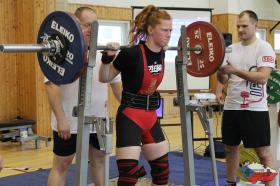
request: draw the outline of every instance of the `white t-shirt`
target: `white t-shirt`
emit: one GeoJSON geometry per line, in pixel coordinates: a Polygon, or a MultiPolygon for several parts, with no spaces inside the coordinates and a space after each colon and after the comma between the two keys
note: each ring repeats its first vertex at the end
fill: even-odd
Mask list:
{"type": "MultiPolygon", "coordinates": [[[[256,84],[245,80],[237,76],[232,74],[229,79],[228,83],[227,94],[225,101],[224,108],[226,110],[241,110],[264,111],[268,111],[267,102],[266,84],[256,84]],[[250,96],[244,99],[240,94],[246,92],[250,96]],[[241,108],[242,103],[248,104],[248,108],[241,108]]],[[[231,45],[232,51],[231,53],[226,53],[224,60],[223,65],[227,64],[226,60],[227,61],[236,68],[247,71],[257,71],[257,68],[262,67],[268,67],[275,68],[275,53],[272,48],[270,44],[263,40],[257,39],[255,42],[247,46],[242,46],[241,42],[231,45]]]]}
{"type": "MultiPolygon", "coordinates": [[[[104,117],[104,118],[108,115],[107,112],[108,87],[108,84],[99,82],[99,70],[101,63],[102,62],[97,62],[95,67],[93,69],[93,79],[92,84],[93,82],[92,91],[90,109],[90,115],[93,115],[97,117],[104,117]]],[[[61,96],[63,107],[66,117],[68,120],[70,124],[70,132],[73,133],[77,133],[77,128],[78,118],[72,116],[73,107],[78,105],[78,101],[79,83],[79,79],[76,80],[76,81],[70,84],[60,85],[61,96]]],[[[57,123],[56,118],[53,112],[52,111],[51,118],[51,124],[52,130],[57,131],[57,123]]],[[[120,75],[118,75],[109,83],[112,84],[122,81],[120,75]]],[[[45,79],[45,83],[48,82],[48,79],[45,79]]],[[[94,132],[92,129],[90,130],[94,132]]]]}

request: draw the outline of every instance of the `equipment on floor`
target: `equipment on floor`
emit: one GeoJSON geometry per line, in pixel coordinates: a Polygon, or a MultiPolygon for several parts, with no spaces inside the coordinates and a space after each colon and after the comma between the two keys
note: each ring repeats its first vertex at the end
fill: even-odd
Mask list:
{"type": "Polygon", "coordinates": [[[47,147],[48,146],[50,141],[51,141],[51,138],[40,136],[37,135],[33,133],[32,128],[32,127],[35,123],[35,121],[33,120],[24,119],[20,117],[18,117],[10,120],[6,120],[0,121],[0,135],[1,141],[10,141],[23,143],[24,142],[34,140],[36,149],[41,147],[40,146],[40,141],[45,141],[47,147]]]}

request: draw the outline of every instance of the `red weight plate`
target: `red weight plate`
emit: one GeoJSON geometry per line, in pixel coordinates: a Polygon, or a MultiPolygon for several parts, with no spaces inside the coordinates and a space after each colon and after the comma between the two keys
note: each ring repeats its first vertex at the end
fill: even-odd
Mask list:
{"type": "MultiPolygon", "coordinates": [[[[199,21],[191,24],[186,27],[186,31],[187,47],[192,48],[201,47],[202,51],[198,52],[194,51],[187,51],[188,55],[187,72],[191,75],[197,77],[205,77],[210,75],[217,71],[223,61],[225,52],[225,43],[223,37],[216,27],[210,23],[201,21],[199,21]]],[[[181,36],[178,43],[180,49],[182,45],[181,36]]],[[[178,56],[182,58],[182,51],[178,50],[178,56]]]]}

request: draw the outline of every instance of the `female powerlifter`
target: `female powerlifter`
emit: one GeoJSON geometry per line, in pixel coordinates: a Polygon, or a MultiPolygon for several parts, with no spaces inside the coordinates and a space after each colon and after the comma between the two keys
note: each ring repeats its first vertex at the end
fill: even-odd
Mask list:
{"type": "Polygon", "coordinates": [[[165,54],[164,49],[167,45],[170,39],[172,28],[172,18],[166,11],[160,10],[152,5],[147,6],[137,15],[130,33],[132,46],[121,50],[117,56],[113,55],[117,53],[110,50],[103,52],[102,63],[99,73],[99,80],[102,82],[108,82],[114,78],[117,74],[121,73],[123,88],[121,105],[118,110],[116,120],[116,154],[119,173],[118,186],[131,186],[136,184],[139,177],[143,176],[145,173],[144,169],[138,167],[138,162],[141,150],[151,167],[152,185],[166,185],[168,182],[169,171],[168,154],[168,148],[161,128],[157,120],[156,110],[159,106],[160,94],[156,91],[162,80],[164,72],[164,60],[165,54]]]}

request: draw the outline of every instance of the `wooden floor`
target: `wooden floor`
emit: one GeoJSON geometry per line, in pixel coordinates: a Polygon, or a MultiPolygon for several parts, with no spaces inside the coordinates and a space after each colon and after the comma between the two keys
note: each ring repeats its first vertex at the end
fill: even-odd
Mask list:
{"type": "MultiPolygon", "coordinates": [[[[29,142],[21,144],[10,142],[0,142],[0,153],[4,158],[4,168],[0,174],[0,177],[19,174],[40,169],[50,168],[52,164],[52,159],[53,155],[52,150],[52,143],[46,148],[45,143],[41,142],[41,148],[36,150],[34,142],[29,142]]],[[[164,126],[163,129],[167,139],[169,143],[169,147],[171,151],[181,151],[182,149],[181,126],[164,126]]],[[[199,120],[195,114],[194,119],[194,137],[206,137],[199,120]]],[[[220,137],[220,125],[221,127],[220,119],[220,115],[217,113],[214,117],[214,137],[220,137]]],[[[203,154],[205,146],[209,144],[205,141],[195,142],[194,147],[196,153],[203,154]]],[[[179,120],[170,118],[169,123],[178,124],[179,120]]]]}

